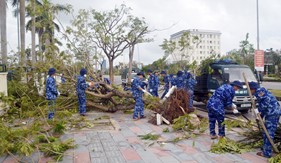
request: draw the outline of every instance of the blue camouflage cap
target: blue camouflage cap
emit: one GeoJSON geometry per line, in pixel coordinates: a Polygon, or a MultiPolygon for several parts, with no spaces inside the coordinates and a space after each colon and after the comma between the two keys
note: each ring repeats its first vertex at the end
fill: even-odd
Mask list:
{"type": "Polygon", "coordinates": [[[139,72],[138,71],[137,76],[142,75],[144,78],[145,76],[143,72],[139,72]]]}
{"type": "Polygon", "coordinates": [[[238,88],[243,88],[243,86],[241,82],[237,80],[236,80],[231,83],[230,84],[230,85],[240,87],[238,88]]]}
{"type": "Polygon", "coordinates": [[[148,73],[152,73],[152,70],[150,69],[147,70],[148,73]]]}
{"type": "Polygon", "coordinates": [[[249,82],[248,82],[250,89],[256,89],[260,87],[258,83],[253,81],[249,82]]]}
{"type": "Polygon", "coordinates": [[[182,71],[178,71],[177,74],[177,76],[182,76],[183,74],[183,72],[182,71]]]}
{"type": "Polygon", "coordinates": [[[56,73],[56,69],[54,68],[50,68],[48,72],[48,75],[52,75],[56,73]]]}
{"type": "Polygon", "coordinates": [[[162,70],[160,74],[166,74],[166,71],[163,70],[163,72],[162,70]]]}
{"type": "Polygon", "coordinates": [[[87,74],[87,70],[84,68],[83,67],[80,71],[80,75],[83,76],[86,74],[87,74]]]}

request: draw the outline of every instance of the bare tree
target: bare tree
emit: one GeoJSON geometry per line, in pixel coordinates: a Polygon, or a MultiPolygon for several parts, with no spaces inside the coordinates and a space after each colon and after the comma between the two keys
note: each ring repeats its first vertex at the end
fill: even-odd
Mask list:
{"type": "Polygon", "coordinates": [[[133,33],[134,29],[130,21],[135,19],[130,13],[131,9],[126,7],[125,5],[120,5],[122,6],[109,11],[101,12],[94,10],[80,10],[79,15],[72,21],[73,28],[68,27],[67,33],[75,35],[77,37],[71,37],[77,40],[69,45],[73,46],[73,44],[78,42],[81,44],[81,40],[87,40],[93,43],[97,48],[101,49],[106,56],[108,60],[109,64],[109,75],[112,82],[114,81],[113,67],[113,63],[115,59],[121,55],[126,49],[130,47],[130,45],[128,42],[128,37],[130,32],[133,33]]]}

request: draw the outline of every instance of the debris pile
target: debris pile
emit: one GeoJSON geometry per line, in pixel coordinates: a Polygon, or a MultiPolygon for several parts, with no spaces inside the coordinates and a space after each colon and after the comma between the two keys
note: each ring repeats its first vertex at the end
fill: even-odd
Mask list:
{"type": "MultiPolygon", "coordinates": [[[[171,123],[175,119],[185,114],[187,114],[193,112],[194,112],[194,108],[189,108],[189,96],[187,92],[185,90],[181,89],[180,90],[176,90],[162,103],[164,104],[157,105],[153,105],[156,107],[152,108],[149,108],[159,114],[171,123]]],[[[154,118],[149,121],[149,122],[153,124],[157,124],[157,120],[154,118]]]]}

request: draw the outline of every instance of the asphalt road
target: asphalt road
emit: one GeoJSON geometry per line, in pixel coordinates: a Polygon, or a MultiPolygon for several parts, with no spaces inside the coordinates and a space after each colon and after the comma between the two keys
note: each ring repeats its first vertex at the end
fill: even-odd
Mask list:
{"type": "Polygon", "coordinates": [[[262,82],[261,86],[267,89],[272,89],[281,90],[281,82],[262,82]]]}

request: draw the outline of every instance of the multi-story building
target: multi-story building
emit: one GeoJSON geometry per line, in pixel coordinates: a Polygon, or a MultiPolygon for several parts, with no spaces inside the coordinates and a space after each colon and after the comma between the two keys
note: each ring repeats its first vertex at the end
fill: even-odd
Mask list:
{"type": "Polygon", "coordinates": [[[221,52],[221,42],[220,38],[221,34],[220,31],[212,30],[188,29],[190,30],[183,30],[174,34],[171,35],[170,40],[176,42],[176,48],[173,53],[169,55],[168,60],[172,63],[180,61],[187,61],[187,63],[193,63],[191,62],[195,61],[198,63],[207,58],[213,54],[220,54],[221,52]],[[181,37],[185,32],[189,32],[190,37],[189,46],[188,48],[180,48],[178,42],[179,41],[181,37]],[[195,43],[192,38],[197,36],[199,40],[198,39],[195,43]]]}

